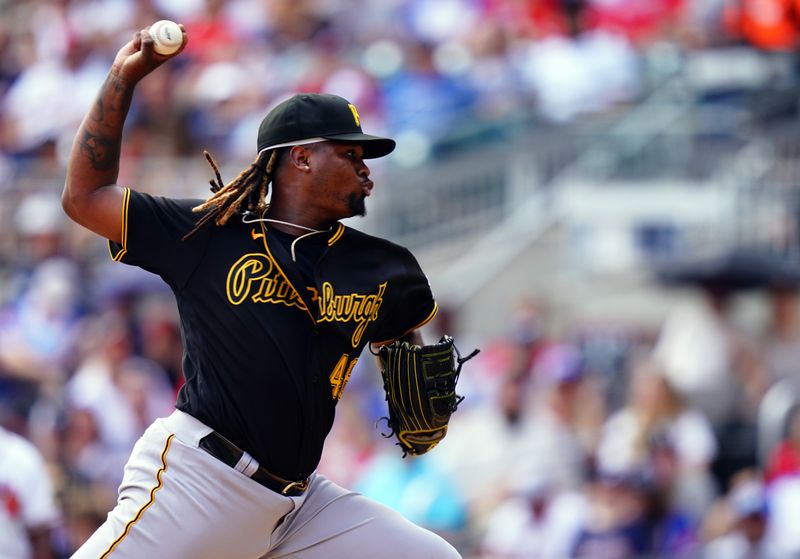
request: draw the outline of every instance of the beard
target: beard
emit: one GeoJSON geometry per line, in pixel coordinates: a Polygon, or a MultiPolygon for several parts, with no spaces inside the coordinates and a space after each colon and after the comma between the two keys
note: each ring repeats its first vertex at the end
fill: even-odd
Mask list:
{"type": "Polygon", "coordinates": [[[349,196],[348,201],[348,205],[351,216],[365,216],[367,212],[366,208],[365,201],[366,196],[362,194],[354,193],[349,196]]]}

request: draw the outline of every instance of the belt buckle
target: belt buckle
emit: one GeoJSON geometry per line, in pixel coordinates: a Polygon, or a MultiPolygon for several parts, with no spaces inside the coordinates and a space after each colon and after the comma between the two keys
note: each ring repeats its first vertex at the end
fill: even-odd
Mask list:
{"type": "Polygon", "coordinates": [[[302,492],[307,489],[309,481],[307,477],[305,480],[299,481],[294,481],[285,486],[281,493],[281,494],[286,495],[293,489],[297,489],[302,492]]]}

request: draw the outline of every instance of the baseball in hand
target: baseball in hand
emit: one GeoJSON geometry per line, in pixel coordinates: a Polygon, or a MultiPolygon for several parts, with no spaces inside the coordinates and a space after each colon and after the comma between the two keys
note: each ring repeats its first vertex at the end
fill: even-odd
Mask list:
{"type": "Polygon", "coordinates": [[[181,47],[183,40],[182,30],[177,23],[169,20],[159,20],[151,25],[148,30],[154,42],[154,49],[156,53],[163,55],[169,55],[174,53],[181,47]]]}

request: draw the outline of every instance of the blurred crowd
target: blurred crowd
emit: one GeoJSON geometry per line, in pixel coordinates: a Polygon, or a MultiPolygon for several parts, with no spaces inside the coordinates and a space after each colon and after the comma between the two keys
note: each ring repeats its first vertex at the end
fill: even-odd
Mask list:
{"type": "MultiPolygon", "coordinates": [[[[100,524],[114,503],[127,454],[147,424],[170,412],[181,384],[181,335],[171,294],[154,275],[111,262],[102,241],[66,222],[59,200],[66,151],[118,48],[134,31],[165,17],[185,24],[191,40],[185,52],[140,83],[126,128],[121,177],[129,181],[156,158],[193,156],[208,148],[221,162],[251,159],[258,124],[267,109],[295,91],[333,91],[356,103],[369,131],[398,138],[395,165],[415,165],[538,119],[560,124],[634,103],[650,86],[664,54],[746,43],[763,50],[791,53],[800,43],[794,1],[645,0],[0,0],[0,426],[0,557],[67,557],[100,524]]],[[[509,558],[792,557],[799,553],[800,419],[786,387],[800,376],[800,322],[796,290],[786,286],[769,292],[770,323],[760,331],[741,331],[730,319],[731,293],[707,286],[694,306],[674,311],[657,331],[576,325],[554,336],[546,310],[526,302],[510,312],[509,329],[492,339],[457,338],[462,349],[484,348],[460,383],[466,397],[447,438],[429,457],[403,459],[374,423],[386,412],[373,360],[362,359],[343,399],[320,470],[339,482],[393,506],[413,520],[450,538],[466,556],[509,558]]],[[[172,184],[135,185],[175,194],[172,184]]]]}
{"type": "Polygon", "coordinates": [[[771,21],[755,26],[753,16],[770,4],[793,4],[788,0],[762,2],[713,0],[235,0],[3,0],[0,27],[0,147],[13,158],[64,152],[118,49],[136,31],[163,17],[184,23],[191,40],[181,56],[148,78],[140,87],[127,123],[126,166],[147,155],[195,155],[205,147],[222,158],[251,157],[255,130],[266,109],[296,91],[334,91],[352,101],[373,129],[397,136],[411,164],[439,149],[536,116],[559,123],[635,100],[649,85],[652,54],[672,45],[691,50],[731,44],[748,38],[775,48],[792,48],[783,28],[771,21]],[[731,9],[742,4],[742,15],[731,9]]]}
{"type": "MultiPolygon", "coordinates": [[[[692,295],[675,306],[655,329],[617,323],[573,324],[554,330],[546,305],[525,300],[509,313],[509,330],[493,339],[479,341],[484,349],[460,384],[467,397],[452,422],[448,438],[430,455],[402,465],[386,457],[394,449],[379,448],[361,472],[362,455],[352,455],[342,471],[356,472],[352,484],[368,494],[392,504],[417,521],[443,531],[476,557],[509,558],[792,558],[800,554],[800,530],[798,526],[800,478],[800,289],[795,285],[776,284],[746,295],[720,279],[688,288],[692,295]],[[748,299],[764,312],[759,320],[743,319],[748,299]]],[[[359,427],[346,423],[342,438],[359,427]]]]}

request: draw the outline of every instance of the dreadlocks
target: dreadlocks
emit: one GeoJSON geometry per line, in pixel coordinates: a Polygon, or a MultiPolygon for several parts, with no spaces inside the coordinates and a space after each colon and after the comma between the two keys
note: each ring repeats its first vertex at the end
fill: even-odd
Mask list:
{"type": "Polygon", "coordinates": [[[279,151],[275,150],[266,151],[259,154],[253,163],[228,184],[224,186],[219,169],[209,152],[204,150],[204,155],[214,172],[215,178],[210,181],[212,195],[203,203],[193,208],[193,212],[206,212],[198,221],[190,232],[184,236],[183,240],[189,239],[212,220],[218,226],[224,225],[234,213],[244,210],[255,212],[260,212],[267,208],[266,198],[279,151]]]}

